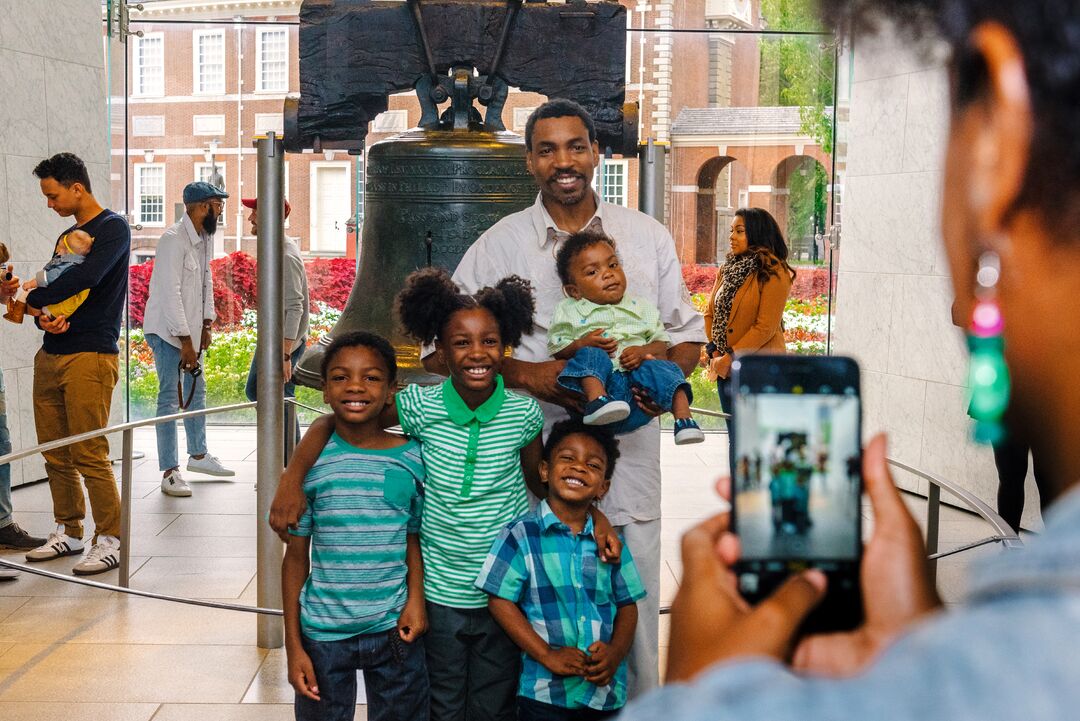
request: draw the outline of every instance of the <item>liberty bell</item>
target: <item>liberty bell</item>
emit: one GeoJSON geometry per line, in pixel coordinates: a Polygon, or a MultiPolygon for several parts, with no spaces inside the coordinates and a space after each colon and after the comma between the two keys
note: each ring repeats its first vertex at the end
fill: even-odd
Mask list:
{"type": "Polygon", "coordinates": [[[380,3],[367,0],[305,0],[300,11],[300,97],[285,100],[285,146],[287,151],[338,149],[362,153],[369,120],[387,109],[389,94],[413,87],[421,104],[420,126],[367,148],[364,218],[358,273],[342,316],[334,328],[304,354],[293,378],[304,386],[321,387],[320,368],[324,351],[334,337],[356,330],[373,331],[393,340],[402,381],[435,381],[420,364],[418,347],[400,332],[391,306],[408,273],[432,264],[453,271],[474,240],[501,218],[532,205],[539,190],[526,168],[524,138],[507,131],[500,116],[512,87],[576,100],[592,114],[602,147],[636,148],[636,105],[624,106],[625,9],[616,2],[587,3],[577,0],[564,4],[438,0],[380,3]],[[477,103],[486,109],[482,118],[477,103]]]}

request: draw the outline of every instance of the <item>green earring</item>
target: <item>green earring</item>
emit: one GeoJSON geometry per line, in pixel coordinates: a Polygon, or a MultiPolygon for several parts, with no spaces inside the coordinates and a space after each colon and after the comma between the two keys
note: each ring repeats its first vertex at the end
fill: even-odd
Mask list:
{"type": "Polygon", "coordinates": [[[977,301],[973,311],[967,337],[970,356],[968,387],[971,395],[969,414],[975,421],[974,442],[985,444],[1000,442],[1005,436],[1003,417],[1008,406],[1011,388],[1008,370],[1003,353],[1003,318],[996,297],[996,288],[1000,275],[1000,260],[996,252],[985,252],[980,256],[976,280],[977,301]]]}

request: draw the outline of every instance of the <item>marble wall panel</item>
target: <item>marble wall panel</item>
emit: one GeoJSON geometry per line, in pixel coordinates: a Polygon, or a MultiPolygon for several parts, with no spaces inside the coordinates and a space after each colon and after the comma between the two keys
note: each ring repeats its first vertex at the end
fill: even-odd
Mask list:
{"type": "Polygon", "coordinates": [[[933,275],[940,256],[938,201],[936,197],[926,191],[937,183],[936,172],[859,176],[847,180],[845,201],[845,221],[842,240],[841,266],[843,270],[883,273],[933,275]]]}
{"type": "Polygon", "coordinates": [[[837,279],[836,304],[836,319],[833,334],[833,349],[835,353],[855,356],[864,371],[888,372],[891,340],[894,317],[894,291],[901,277],[883,273],[845,272],[842,267],[837,279]]]}
{"type": "Polygon", "coordinates": [[[101,4],[84,0],[51,0],[44,2],[29,0],[0,0],[0,48],[92,66],[101,67],[103,63],[103,52],[101,24],[101,4]]]}
{"type": "Polygon", "coordinates": [[[862,431],[864,443],[878,433],[885,430],[885,396],[886,374],[860,368],[862,415],[862,431]]]}
{"type": "Polygon", "coordinates": [[[46,154],[34,157],[10,155],[6,156],[8,210],[9,214],[8,236],[12,253],[22,260],[36,264],[35,272],[50,259],[57,235],[71,224],[69,220],[61,218],[47,206],[47,202],[40,190],[39,180],[33,175],[33,170],[46,154]]]}
{"type": "Polygon", "coordinates": [[[903,170],[904,132],[908,95],[909,79],[905,74],[853,83],[850,115],[847,177],[899,172],[903,170]]]}
{"type": "Polygon", "coordinates": [[[909,41],[890,34],[886,29],[874,37],[856,38],[854,44],[854,78],[855,82],[901,75],[905,75],[942,65],[942,54],[947,48],[928,46],[914,51],[909,41]]]}
{"type": "Polygon", "coordinates": [[[4,90],[4,98],[0,106],[0,154],[46,155],[48,147],[48,126],[46,109],[45,62],[41,56],[0,49],[0,85],[4,90]]]}
{"type": "Polygon", "coordinates": [[[951,308],[953,297],[951,279],[935,276],[899,276],[899,281],[893,295],[893,321],[890,327],[889,353],[887,373],[955,385],[963,385],[966,373],[967,357],[962,330],[952,325],[951,308]]]}
{"type": "Polygon", "coordinates": [[[7,189],[7,175],[6,164],[0,156],[0,242],[4,242],[10,251],[10,244],[8,235],[9,229],[9,219],[7,189]]]}
{"type": "Polygon", "coordinates": [[[923,438],[923,423],[926,388],[926,381],[893,375],[885,375],[883,428],[889,437],[889,457],[917,467],[920,461],[923,438]]]}
{"type": "Polygon", "coordinates": [[[946,72],[942,67],[910,74],[908,93],[909,100],[905,119],[903,167],[904,171],[917,172],[931,170],[941,172],[948,129],[948,80],[946,72]]]}
{"type": "Polygon", "coordinates": [[[971,439],[972,423],[967,415],[968,398],[964,387],[949,384],[928,383],[923,421],[923,450],[919,466],[963,486],[994,507],[996,494],[996,473],[991,449],[987,446],[975,445],[971,439]]]}
{"type": "MultiPolygon", "coordinates": [[[[106,132],[105,72],[102,67],[92,67],[46,58],[45,63],[46,96],[49,130],[49,155],[61,152],[73,152],[88,163],[108,163],[108,149],[105,143],[106,132]]],[[[103,184],[100,191],[104,191],[109,187],[103,184]]]]}

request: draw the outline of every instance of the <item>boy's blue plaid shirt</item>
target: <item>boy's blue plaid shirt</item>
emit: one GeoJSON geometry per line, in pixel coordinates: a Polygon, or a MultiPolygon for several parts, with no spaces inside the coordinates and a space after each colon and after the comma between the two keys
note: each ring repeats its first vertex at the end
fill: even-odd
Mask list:
{"type": "MultiPolygon", "coordinates": [[[[577,537],[552,512],[545,500],[536,509],[508,525],[498,536],[477,580],[477,587],[490,594],[516,603],[538,635],[552,647],[574,647],[586,652],[595,641],[610,642],[617,608],[644,598],[645,591],[629,550],[624,546],[621,561],[616,564],[605,564],[598,558],[591,517],[577,537]]],[[[580,677],[556,676],[536,660],[523,653],[523,665],[518,694],[545,703],[568,708],[586,707],[602,710],[618,709],[626,703],[626,660],[622,662],[611,684],[600,688],[580,677]]]]}

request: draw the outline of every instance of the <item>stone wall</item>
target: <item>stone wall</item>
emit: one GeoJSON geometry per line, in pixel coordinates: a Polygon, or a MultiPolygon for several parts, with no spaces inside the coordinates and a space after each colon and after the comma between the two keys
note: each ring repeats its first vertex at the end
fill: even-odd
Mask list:
{"type": "MultiPolygon", "coordinates": [[[[890,436],[890,457],[958,483],[995,505],[996,473],[990,448],[972,444],[966,408],[965,376],[967,361],[962,331],[951,324],[952,288],[940,237],[940,184],[948,116],[947,78],[939,60],[929,56],[914,56],[891,39],[855,39],[844,218],[838,279],[834,352],[856,356],[863,371],[864,429],[868,435],[884,429],[890,436]]],[[[898,483],[912,490],[925,493],[925,483],[898,473],[898,483]]],[[[1029,500],[1024,520],[1036,524],[1037,505],[1029,500]]]]}
{"type": "MultiPolygon", "coordinates": [[[[52,0],[48,2],[28,2],[24,0],[0,0],[0,87],[5,95],[0,106],[0,239],[9,246],[18,276],[29,277],[48,261],[57,234],[71,223],[48,209],[32,171],[40,160],[60,151],[72,151],[87,161],[96,197],[105,205],[109,199],[109,165],[101,4],[84,0],[52,0]]],[[[19,327],[0,320],[0,362],[7,387],[8,418],[15,450],[36,444],[32,405],[33,357],[40,345],[40,331],[28,321],[19,327]]],[[[13,464],[12,473],[13,485],[45,478],[43,460],[38,456],[13,464]]],[[[114,402],[114,418],[119,414],[119,403],[114,402]]]]}

